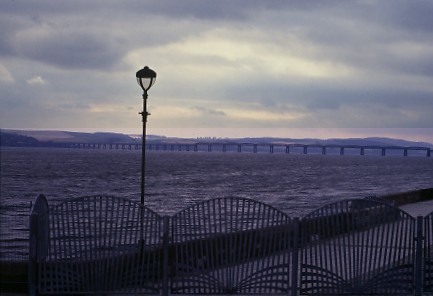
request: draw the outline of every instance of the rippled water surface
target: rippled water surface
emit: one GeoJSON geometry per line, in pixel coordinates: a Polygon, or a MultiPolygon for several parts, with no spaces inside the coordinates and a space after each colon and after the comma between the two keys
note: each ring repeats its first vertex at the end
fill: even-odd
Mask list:
{"type": "MultiPolygon", "coordinates": [[[[146,204],[160,214],[172,214],[185,207],[205,199],[230,196],[247,197],[268,203],[294,216],[302,216],[324,204],[341,199],[378,195],[433,187],[433,157],[369,156],[311,155],[273,154],[261,153],[179,152],[149,151],[146,157],[146,204]]],[[[15,247],[17,253],[22,250],[27,232],[29,205],[39,193],[44,193],[51,204],[60,202],[66,198],[102,194],[126,197],[140,201],[141,152],[133,150],[89,150],[22,148],[1,148],[1,237],[0,258],[15,247]]]]}

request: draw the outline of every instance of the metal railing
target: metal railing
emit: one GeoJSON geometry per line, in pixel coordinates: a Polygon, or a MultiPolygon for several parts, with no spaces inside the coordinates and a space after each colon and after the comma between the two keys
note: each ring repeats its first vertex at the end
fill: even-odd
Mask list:
{"type": "Polygon", "coordinates": [[[220,198],[205,201],[185,209],[170,217],[162,217],[138,203],[121,198],[98,196],[71,199],[49,208],[45,197],[41,195],[34,204],[30,220],[30,294],[98,294],[102,293],[172,294],[277,294],[294,295],[397,295],[417,295],[433,293],[433,212],[426,217],[412,217],[394,206],[374,199],[345,200],[325,206],[300,219],[291,217],[275,208],[260,202],[243,198],[220,198]]]}

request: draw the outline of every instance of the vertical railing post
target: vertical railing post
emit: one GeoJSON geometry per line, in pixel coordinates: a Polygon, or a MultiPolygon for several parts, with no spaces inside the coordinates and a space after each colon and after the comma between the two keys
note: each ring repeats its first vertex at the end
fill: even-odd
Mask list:
{"type": "Polygon", "coordinates": [[[162,272],[163,270],[162,287],[162,296],[168,296],[169,286],[169,220],[170,216],[164,216],[163,219],[163,267],[162,272]]]}
{"type": "Polygon", "coordinates": [[[418,296],[422,295],[423,276],[423,272],[422,267],[423,269],[423,253],[422,255],[423,247],[423,242],[424,238],[423,233],[423,220],[424,220],[422,216],[418,216],[416,220],[416,224],[415,251],[415,295],[418,296]]]}
{"type": "Polygon", "coordinates": [[[30,216],[29,227],[29,266],[28,270],[29,290],[29,295],[37,295],[39,291],[38,290],[40,276],[39,273],[39,263],[46,260],[48,253],[49,226],[48,205],[46,198],[43,194],[40,194],[33,205],[30,216]]]}
{"type": "Polygon", "coordinates": [[[293,247],[292,251],[292,255],[291,282],[291,296],[297,296],[298,285],[299,253],[299,241],[300,237],[299,232],[299,225],[300,225],[298,217],[295,217],[292,222],[293,231],[292,234],[293,247]]]}
{"type": "Polygon", "coordinates": [[[29,290],[29,296],[33,296],[37,295],[37,254],[38,250],[37,249],[38,245],[37,236],[37,223],[38,215],[32,211],[30,215],[29,228],[29,266],[28,270],[29,290]]]}

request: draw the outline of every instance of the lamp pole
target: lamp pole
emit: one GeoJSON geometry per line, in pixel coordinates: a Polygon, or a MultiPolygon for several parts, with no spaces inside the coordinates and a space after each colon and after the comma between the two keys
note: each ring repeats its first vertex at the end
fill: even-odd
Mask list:
{"type": "Polygon", "coordinates": [[[145,158],[146,154],[145,150],[146,138],[146,131],[147,117],[151,114],[147,112],[147,107],[148,91],[152,86],[155,82],[156,78],[156,72],[151,69],[147,66],[142,69],[136,72],[136,77],[137,81],[143,91],[143,111],[138,114],[142,114],[142,148],[141,171],[141,205],[144,206],[145,184],[145,158]]]}
{"type": "Polygon", "coordinates": [[[146,151],[145,147],[146,141],[146,131],[147,117],[151,114],[147,112],[147,101],[148,95],[146,90],[144,90],[143,93],[143,111],[138,114],[142,114],[142,146],[141,167],[141,204],[144,205],[145,182],[145,163],[146,151]]]}

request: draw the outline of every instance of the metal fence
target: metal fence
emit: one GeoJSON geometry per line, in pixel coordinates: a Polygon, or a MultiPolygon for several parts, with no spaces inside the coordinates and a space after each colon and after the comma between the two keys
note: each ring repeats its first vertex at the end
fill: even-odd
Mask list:
{"type": "Polygon", "coordinates": [[[372,201],[360,200],[340,202],[326,206],[311,213],[303,219],[301,259],[301,294],[325,294],[329,295],[350,294],[375,294],[384,295],[409,294],[413,292],[414,282],[415,226],[415,219],[396,208],[372,201]]]}
{"type": "Polygon", "coordinates": [[[423,230],[424,236],[424,251],[423,255],[424,261],[423,263],[424,267],[424,271],[423,284],[424,292],[428,292],[433,294],[433,212],[424,218],[424,232],[423,230]]]}
{"type": "Polygon", "coordinates": [[[33,208],[30,223],[30,284],[31,294],[99,293],[176,294],[273,294],[296,295],[397,295],[417,295],[433,293],[433,213],[425,217],[414,218],[390,204],[370,199],[340,201],[320,208],[301,219],[294,218],[264,203],[245,198],[220,198],[205,201],[183,210],[171,217],[162,217],[137,203],[120,198],[96,196],[69,200],[49,208],[44,196],[39,196],[33,208]]]}

